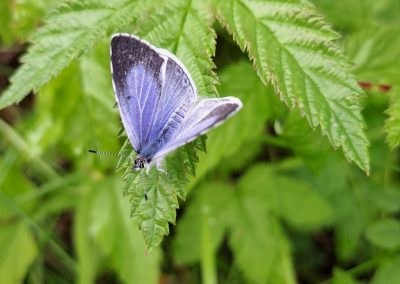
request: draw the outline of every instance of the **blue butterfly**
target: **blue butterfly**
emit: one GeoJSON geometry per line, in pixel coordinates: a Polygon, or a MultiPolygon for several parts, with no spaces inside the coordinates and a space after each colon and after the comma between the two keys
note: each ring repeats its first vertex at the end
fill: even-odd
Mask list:
{"type": "Polygon", "coordinates": [[[123,125],[130,141],[135,151],[138,155],[134,163],[133,170],[139,170],[145,167],[149,170],[154,163],[161,170],[161,162],[165,155],[194,140],[199,136],[222,123],[241,109],[243,103],[235,97],[213,98],[198,98],[196,87],[188,71],[181,61],[165,49],[157,48],[145,41],[133,35],[119,33],[113,36],[111,42],[111,68],[114,90],[123,125]]]}

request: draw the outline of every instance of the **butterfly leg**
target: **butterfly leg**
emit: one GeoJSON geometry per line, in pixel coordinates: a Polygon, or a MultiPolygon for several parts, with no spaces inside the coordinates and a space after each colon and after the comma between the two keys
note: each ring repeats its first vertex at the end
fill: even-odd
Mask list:
{"type": "Polygon", "coordinates": [[[156,164],[156,166],[157,170],[165,174],[170,178],[172,177],[163,169],[162,161],[161,163],[161,161],[157,161],[156,164]]]}
{"type": "Polygon", "coordinates": [[[148,177],[149,176],[151,165],[147,165],[146,169],[146,173],[148,177]]]}

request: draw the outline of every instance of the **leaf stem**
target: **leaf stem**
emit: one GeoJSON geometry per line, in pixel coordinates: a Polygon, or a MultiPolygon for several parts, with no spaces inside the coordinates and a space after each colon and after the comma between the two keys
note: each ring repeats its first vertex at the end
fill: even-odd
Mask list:
{"type": "Polygon", "coordinates": [[[211,240],[209,222],[209,217],[207,212],[202,212],[202,227],[201,250],[201,265],[202,283],[207,284],[216,284],[217,282],[214,251],[212,247],[211,240]]]}

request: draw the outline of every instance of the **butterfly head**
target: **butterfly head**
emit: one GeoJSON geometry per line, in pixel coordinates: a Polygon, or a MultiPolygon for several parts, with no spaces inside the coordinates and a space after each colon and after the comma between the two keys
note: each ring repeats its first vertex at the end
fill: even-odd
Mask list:
{"type": "Polygon", "coordinates": [[[138,159],[137,157],[134,163],[133,170],[138,171],[144,168],[146,163],[145,159],[144,158],[139,156],[138,159]]]}

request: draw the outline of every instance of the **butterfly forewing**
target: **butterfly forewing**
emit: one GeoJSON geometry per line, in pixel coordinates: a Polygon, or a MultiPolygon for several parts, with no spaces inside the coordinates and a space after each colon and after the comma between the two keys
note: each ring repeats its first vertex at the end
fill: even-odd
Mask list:
{"type": "Polygon", "coordinates": [[[162,83],[159,75],[159,71],[164,61],[156,52],[148,46],[133,38],[126,36],[118,35],[113,37],[111,44],[111,61],[113,82],[117,101],[121,116],[122,121],[128,136],[136,152],[140,152],[146,144],[143,133],[149,131],[150,123],[149,119],[157,110],[156,103],[159,99],[161,90],[162,83]]]}
{"type": "Polygon", "coordinates": [[[118,34],[113,37],[111,44],[111,61],[113,73],[113,79],[116,96],[122,120],[128,136],[136,152],[149,160],[166,144],[177,135],[182,121],[186,115],[187,111],[197,99],[196,91],[193,83],[183,64],[167,51],[155,48],[146,42],[130,35],[118,34]]]}
{"type": "Polygon", "coordinates": [[[154,156],[160,149],[177,135],[180,128],[181,123],[185,117],[187,112],[197,99],[197,95],[196,90],[189,75],[186,70],[180,62],[170,54],[164,50],[158,49],[162,57],[165,58],[165,64],[162,68],[161,73],[164,78],[161,90],[161,96],[158,105],[158,109],[154,117],[151,118],[152,126],[146,136],[147,141],[149,142],[147,148],[144,149],[144,155],[150,156],[154,156]]]}

